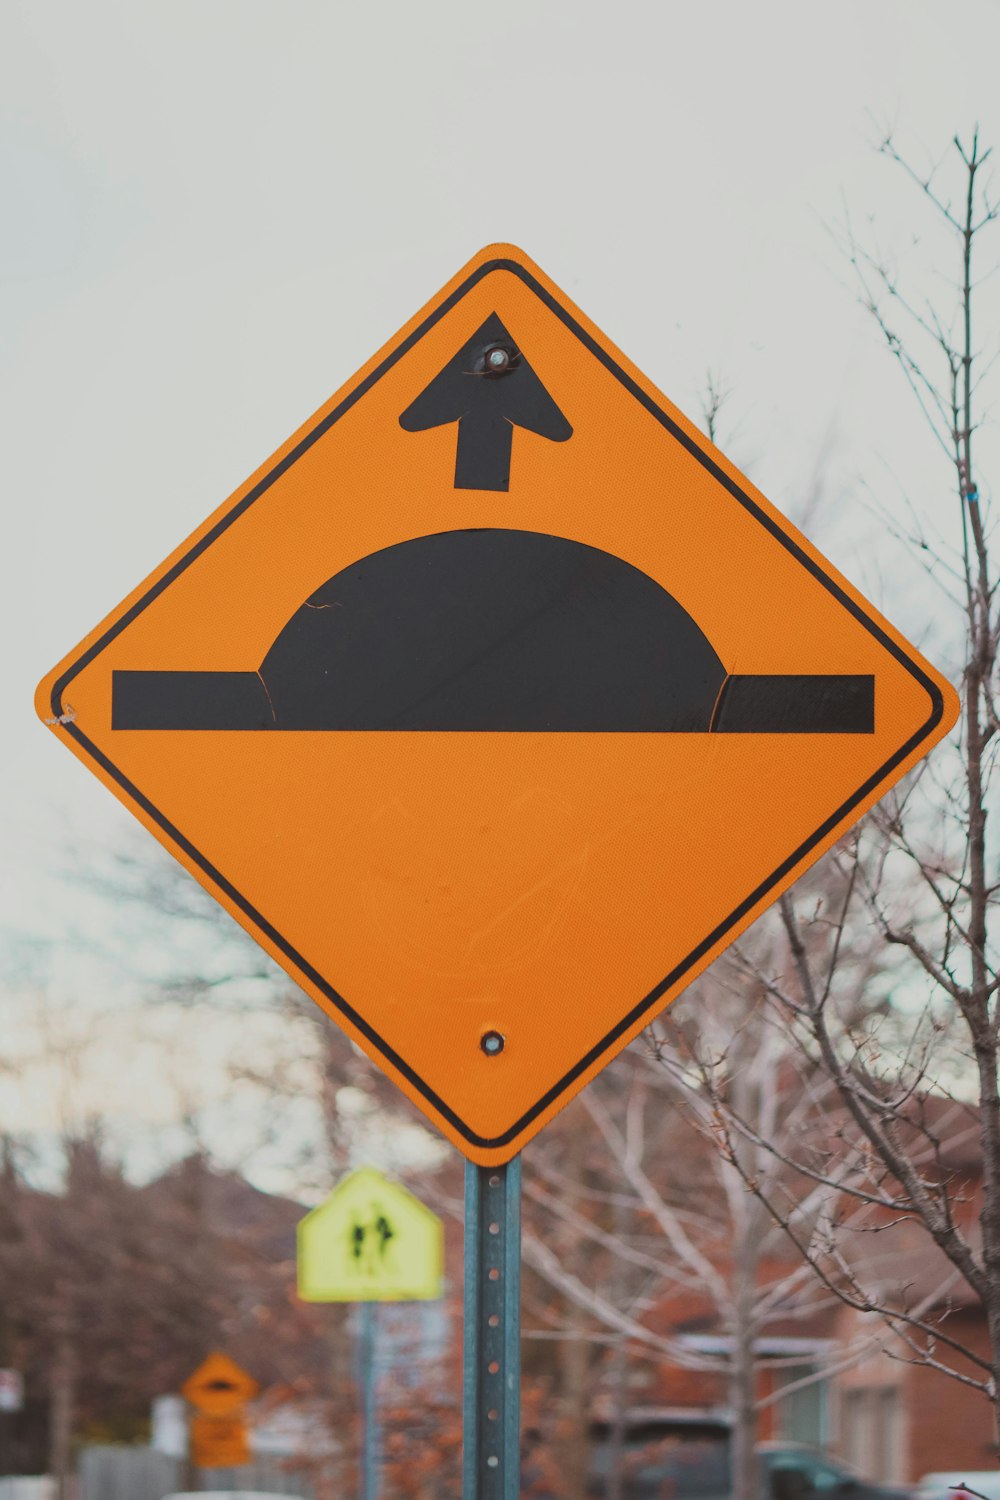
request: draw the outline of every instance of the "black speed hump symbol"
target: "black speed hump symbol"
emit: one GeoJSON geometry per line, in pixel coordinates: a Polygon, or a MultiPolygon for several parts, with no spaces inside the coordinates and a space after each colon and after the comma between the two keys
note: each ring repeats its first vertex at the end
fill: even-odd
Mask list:
{"type": "Polygon", "coordinates": [[[731,675],[692,616],[650,576],[613,555],[576,541],[525,530],[452,530],[405,541],[372,554],[337,573],[294,613],[259,666],[237,672],[115,670],[111,726],[116,730],[722,733],[874,733],[874,678],[871,674],[731,675]]]}

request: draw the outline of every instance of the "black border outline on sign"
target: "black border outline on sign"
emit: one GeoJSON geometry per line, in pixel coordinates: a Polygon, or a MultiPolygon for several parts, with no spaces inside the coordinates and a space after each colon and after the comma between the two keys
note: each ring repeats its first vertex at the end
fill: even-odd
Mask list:
{"type": "Polygon", "coordinates": [[[943,717],[944,700],[938,687],[818,564],[762,510],[618,364],[530,272],[516,262],[500,258],[482,264],[419,325],[136,602],[54,683],[51,698],[53,717],[64,720],[63,693],[78,674],[328,430],[409,350],[483,278],[498,269],[514,274],[548,307],[644,408],[859,621],[926,691],[933,707],[927,720],[874,774],[761,883],[513,1125],[496,1138],[476,1135],[322,976],[160,812],[72,721],[62,726],[126,793],[295,966],[471,1146],[494,1150],[510,1143],[584,1072],[771,890],[782,878],[931,734],[943,717]]]}

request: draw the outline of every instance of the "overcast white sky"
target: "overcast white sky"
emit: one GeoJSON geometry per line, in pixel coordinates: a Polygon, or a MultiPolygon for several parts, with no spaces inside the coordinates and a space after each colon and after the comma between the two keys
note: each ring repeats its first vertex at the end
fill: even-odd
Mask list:
{"type": "MultiPolygon", "coordinates": [[[[33,718],[34,683],[480,246],[498,238],[518,242],[673,399],[693,413],[708,366],[733,388],[722,443],[780,505],[796,509],[823,454],[835,516],[818,518],[819,540],[904,628],[926,635],[928,601],[872,540],[861,481],[892,502],[898,479],[925,508],[943,502],[947,482],[896,373],[846,287],[846,268],[829,232],[849,203],[858,223],[912,260],[922,293],[940,289],[922,270],[935,243],[910,244],[929,223],[914,191],[871,149],[879,124],[890,122],[918,161],[943,153],[952,134],[979,120],[985,139],[1000,142],[999,0],[761,0],[700,5],[634,0],[420,0],[0,0],[0,408],[3,424],[5,542],[0,647],[6,712],[0,820],[5,862],[3,928],[61,936],[72,924],[72,896],[50,877],[63,829],[105,846],[121,838],[129,817],[33,718]]],[[[996,347],[996,297],[988,287],[982,341],[996,347]]]]}

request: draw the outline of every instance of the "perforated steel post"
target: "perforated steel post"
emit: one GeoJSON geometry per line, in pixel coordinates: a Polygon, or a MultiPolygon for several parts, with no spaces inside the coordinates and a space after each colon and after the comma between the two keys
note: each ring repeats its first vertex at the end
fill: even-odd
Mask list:
{"type": "Polygon", "coordinates": [[[377,1400],[376,1332],[377,1322],[377,1306],[371,1302],[361,1302],[358,1308],[360,1321],[358,1350],[363,1432],[360,1494],[362,1500],[378,1500],[379,1444],[377,1400]]]}
{"type": "Polygon", "coordinates": [[[465,1283],[463,1475],[463,1500],[518,1500],[520,1473],[520,1158],[503,1166],[487,1168],[465,1163],[465,1283]]]}

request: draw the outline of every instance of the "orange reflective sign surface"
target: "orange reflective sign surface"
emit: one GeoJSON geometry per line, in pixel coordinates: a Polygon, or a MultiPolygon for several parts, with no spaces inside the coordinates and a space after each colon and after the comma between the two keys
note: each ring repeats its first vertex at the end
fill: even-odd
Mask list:
{"type": "Polygon", "coordinates": [[[187,1401],[207,1416],[220,1417],[237,1411],[258,1393],[259,1385],[252,1377],[224,1353],[211,1353],[181,1387],[181,1392],[187,1401]]]}
{"type": "Polygon", "coordinates": [[[221,1417],[198,1415],[193,1418],[190,1425],[191,1459],[198,1469],[227,1468],[240,1468],[252,1462],[247,1425],[241,1417],[221,1417]]]}
{"type": "Polygon", "coordinates": [[[466,1154],[483,1165],[506,1160],[949,729],[958,712],[954,691],[519,250],[485,249],[40,685],[37,709],[52,729],[466,1154]]]}

